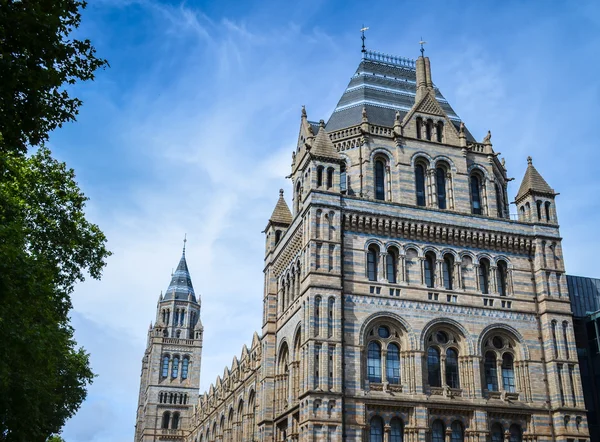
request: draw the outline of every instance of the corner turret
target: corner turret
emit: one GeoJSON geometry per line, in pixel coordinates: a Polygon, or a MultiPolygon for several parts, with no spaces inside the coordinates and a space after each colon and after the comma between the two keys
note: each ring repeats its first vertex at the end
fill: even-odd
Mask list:
{"type": "Polygon", "coordinates": [[[266,254],[270,253],[280,241],[288,227],[291,225],[293,219],[289,208],[284,198],[284,193],[283,189],[280,189],[279,194],[279,198],[274,209],[272,214],[264,231],[266,235],[266,254]]]}
{"type": "Polygon", "coordinates": [[[558,194],[549,185],[533,165],[531,157],[527,157],[528,166],[516,197],[515,201],[518,211],[519,221],[526,222],[550,224],[558,224],[557,216],[555,206],[555,198],[558,194]]]}

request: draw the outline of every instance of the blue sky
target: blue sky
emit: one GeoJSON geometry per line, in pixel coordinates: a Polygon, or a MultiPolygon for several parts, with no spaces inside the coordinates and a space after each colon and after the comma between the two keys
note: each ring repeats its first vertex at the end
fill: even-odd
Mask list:
{"type": "Polygon", "coordinates": [[[74,87],[84,102],[77,124],[69,124],[52,135],[50,145],[56,155],[76,170],[80,185],[89,197],[88,214],[107,234],[112,255],[101,282],[87,281],[76,288],[72,318],[78,342],[91,352],[92,366],[98,375],[81,410],[63,429],[66,441],[132,441],[141,366],[148,326],[155,314],[157,295],[168,286],[171,269],[177,265],[185,232],[188,237],[187,257],[195,289],[202,297],[202,318],[205,328],[201,386],[203,392],[260,329],[262,301],[263,230],[282,187],[290,195],[287,176],[298,131],[301,105],[306,105],[310,120],[327,120],[360,60],[360,25],[369,25],[367,47],[381,52],[416,58],[420,36],[427,40],[433,79],[478,140],[490,129],[494,146],[506,159],[509,176],[515,177],[508,191],[514,199],[529,156],[550,185],[560,192],[557,206],[568,273],[600,277],[595,257],[600,241],[598,218],[600,211],[600,145],[598,137],[600,102],[600,8],[595,1],[414,2],[228,1],[91,0],[78,34],[90,38],[112,67],[99,73],[95,82],[74,87]]]}

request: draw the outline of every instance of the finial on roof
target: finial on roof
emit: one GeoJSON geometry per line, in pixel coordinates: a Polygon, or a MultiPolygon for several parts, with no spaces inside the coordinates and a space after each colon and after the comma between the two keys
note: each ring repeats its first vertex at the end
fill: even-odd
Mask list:
{"type": "Polygon", "coordinates": [[[420,50],[422,58],[423,56],[424,58],[424,44],[428,43],[425,40],[424,42],[421,36],[421,39],[419,43],[421,47],[420,50]]]}
{"type": "Polygon", "coordinates": [[[301,115],[304,119],[305,118],[307,117],[306,108],[305,110],[305,105],[302,105],[302,108],[301,115]]]}
{"type": "Polygon", "coordinates": [[[280,197],[283,197],[284,193],[284,190],[282,189],[280,189],[279,192],[280,197]]]}
{"type": "Polygon", "coordinates": [[[532,157],[530,156],[527,157],[527,162],[530,167],[532,164],[532,157]]]}
{"type": "Polygon", "coordinates": [[[186,234],[185,232],[184,237],[183,244],[184,242],[183,249],[183,255],[185,255],[186,244],[187,240],[187,232],[186,234]]]}
{"type": "Polygon", "coordinates": [[[325,123],[323,119],[322,118],[319,122],[319,127],[321,128],[325,128],[325,123]]]}
{"type": "Polygon", "coordinates": [[[369,29],[367,26],[366,28],[363,24],[363,26],[361,29],[362,50],[361,51],[362,53],[366,53],[365,41],[366,39],[365,35],[365,31],[369,29]]]}

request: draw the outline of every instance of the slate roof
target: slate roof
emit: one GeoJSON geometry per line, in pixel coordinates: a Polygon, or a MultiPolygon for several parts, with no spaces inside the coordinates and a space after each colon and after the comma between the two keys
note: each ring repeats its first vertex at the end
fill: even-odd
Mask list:
{"type": "Polygon", "coordinates": [[[314,140],[310,152],[311,154],[318,157],[333,159],[340,159],[340,155],[334,146],[330,138],[327,134],[323,123],[321,123],[320,127],[314,140]]]}
{"type": "Polygon", "coordinates": [[[533,165],[531,157],[528,157],[528,166],[518,192],[516,199],[517,202],[519,200],[531,191],[539,194],[556,195],[555,191],[551,188],[545,180],[536,169],[533,165]]]}
{"type": "Polygon", "coordinates": [[[272,214],[269,220],[270,222],[275,223],[289,225],[292,223],[293,218],[289,208],[283,196],[283,189],[280,189],[280,195],[276,205],[272,214]]]}
{"type": "MultiPolygon", "coordinates": [[[[394,123],[395,113],[399,110],[401,120],[415,104],[416,86],[416,70],[414,60],[400,57],[389,56],[372,51],[366,51],[360,63],[327,123],[326,128],[329,132],[360,124],[362,120],[362,107],[366,108],[369,123],[377,125],[392,127],[394,123]]],[[[434,85],[435,95],[438,102],[458,130],[461,120],[439,90],[434,85]]],[[[475,141],[470,133],[466,133],[469,141],[475,141]]]]}
{"type": "Polygon", "coordinates": [[[172,278],[168,288],[163,298],[163,301],[170,300],[187,300],[190,293],[192,296],[192,301],[197,302],[194,291],[185,256],[185,249],[175,271],[172,276],[172,278]]]}

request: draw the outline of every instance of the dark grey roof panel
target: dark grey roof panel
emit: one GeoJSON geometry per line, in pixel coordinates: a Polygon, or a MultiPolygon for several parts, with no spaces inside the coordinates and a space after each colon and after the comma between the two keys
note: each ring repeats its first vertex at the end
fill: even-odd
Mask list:
{"type": "Polygon", "coordinates": [[[600,310],[600,279],[567,275],[567,283],[569,295],[571,302],[571,308],[575,317],[584,317],[591,313],[596,312],[600,310]]]}
{"type": "Polygon", "coordinates": [[[170,300],[187,300],[190,293],[193,302],[197,302],[186,260],[184,252],[174,273],[173,273],[171,281],[167,290],[163,298],[163,301],[170,300]]]}

